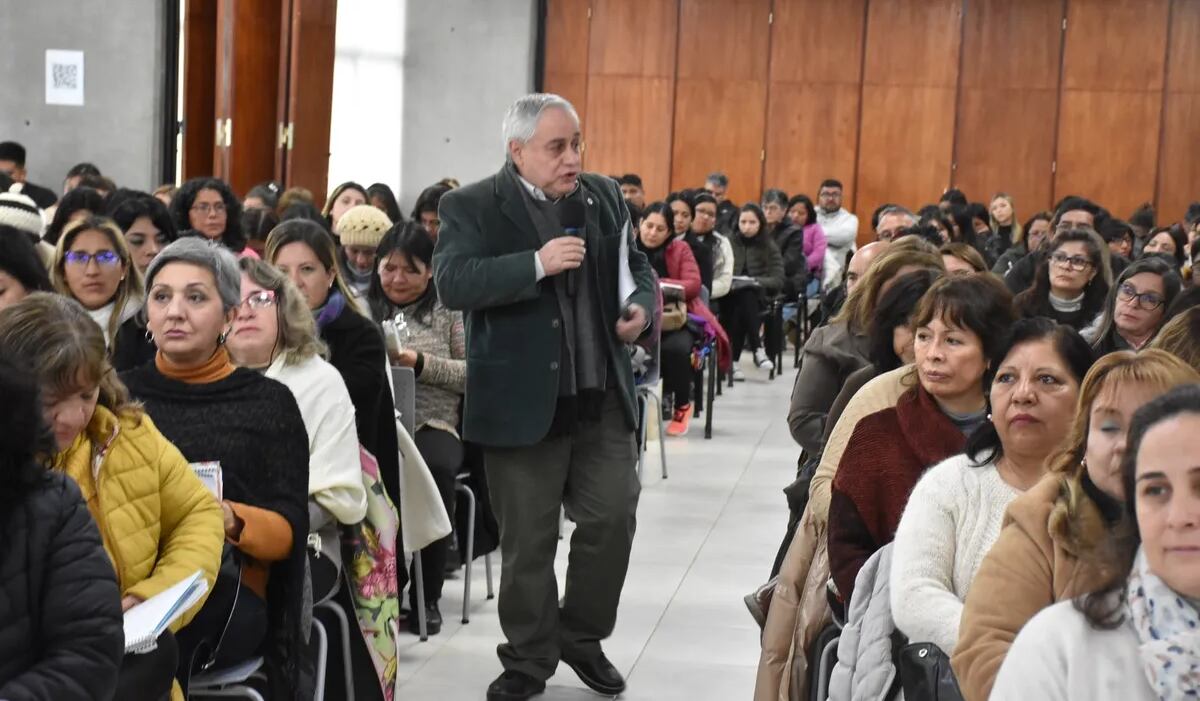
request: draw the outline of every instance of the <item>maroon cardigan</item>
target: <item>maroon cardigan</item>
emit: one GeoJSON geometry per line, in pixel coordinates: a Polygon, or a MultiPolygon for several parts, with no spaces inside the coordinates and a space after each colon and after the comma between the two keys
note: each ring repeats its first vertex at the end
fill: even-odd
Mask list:
{"type": "Polygon", "coordinates": [[[933,397],[919,385],[901,395],[896,406],[866,416],[856,425],[839,465],[832,487],[828,532],[828,550],[831,573],[843,601],[848,602],[859,570],[876,550],[891,542],[912,489],[927,468],[963,451],[966,438],[957,426],[941,411],[933,397]]]}

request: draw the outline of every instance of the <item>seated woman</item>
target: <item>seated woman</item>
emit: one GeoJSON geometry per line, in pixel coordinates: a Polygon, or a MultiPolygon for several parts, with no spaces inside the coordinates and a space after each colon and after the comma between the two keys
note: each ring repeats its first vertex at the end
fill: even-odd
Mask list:
{"type": "MultiPolygon", "coordinates": [[[[700,299],[701,277],[691,250],[682,239],[671,237],[668,221],[671,214],[670,206],[662,202],[655,202],[647,206],[638,232],[637,246],[647,257],[661,282],[684,288],[682,294],[686,312],[700,315],[716,326],[715,319],[700,299]]],[[[691,360],[695,337],[686,322],[681,328],[662,332],[660,343],[660,372],[663,380],[664,394],[672,396],[674,412],[672,420],[665,430],[668,435],[681,436],[687,434],[693,409],[691,398],[693,371],[691,360]]]]}
{"type": "Polygon", "coordinates": [[[57,204],[52,218],[46,229],[43,240],[51,246],[56,246],[59,239],[64,230],[71,224],[81,219],[102,215],[105,210],[106,198],[104,194],[90,187],[78,187],[63,196],[57,204]]]}
{"type": "Polygon", "coordinates": [[[241,301],[238,262],[228,249],[197,237],[185,237],[167,246],[148,268],[147,319],[158,353],[153,363],[125,373],[122,378],[162,432],[191,463],[216,463],[222,474],[224,535],[230,546],[221,565],[240,573],[229,580],[222,574],[202,611],[177,636],[180,648],[179,679],[185,690],[192,671],[209,659],[213,645],[220,643],[214,659],[220,667],[262,655],[266,661],[271,698],[311,698],[312,669],[305,647],[307,635],[304,605],[309,460],[307,434],[297,403],[287,387],[256,372],[233,367],[225,342],[241,301]]]}
{"type": "Polygon", "coordinates": [[[42,420],[39,386],[26,367],[12,364],[20,358],[0,354],[0,469],[0,536],[5,544],[0,550],[0,599],[0,699],[53,699],[57,701],[85,701],[113,698],[122,661],[124,642],[119,590],[110,558],[105,554],[97,527],[84,503],[78,485],[64,473],[46,470],[42,461],[57,450],[53,434],[42,420]]]}
{"type": "Polygon", "coordinates": [[[176,230],[168,210],[162,202],[148,193],[124,189],[120,189],[112,194],[106,204],[106,213],[122,231],[135,266],[143,274],[154,257],[167,245],[177,238],[176,230]]]}
{"type": "MultiPolygon", "coordinates": [[[[302,295],[315,319],[320,338],[329,349],[328,362],[341,374],[355,409],[355,422],[359,443],[377,459],[383,482],[394,504],[400,505],[399,478],[400,467],[393,399],[383,336],[378,326],[362,312],[362,307],[342,278],[332,237],[321,223],[305,219],[292,219],[282,223],[268,236],[265,259],[286,274],[302,295]]],[[[402,567],[398,572],[398,591],[402,590],[406,580],[402,567]]]]}
{"type": "Polygon", "coordinates": [[[713,273],[710,300],[717,300],[726,298],[730,292],[734,273],[734,257],[730,239],[716,230],[718,204],[715,198],[706,192],[699,192],[692,195],[689,200],[687,195],[681,194],[685,201],[690,202],[694,215],[694,220],[691,225],[691,233],[711,252],[713,273]]]}
{"type": "Polygon", "coordinates": [[[324,207],[321,213],[331,230],[335,230],[342,215],[354,207],[369,204],[369,196],[365,188],[353,181],[347,181],[336,186],[331,192],[325,203],[324,207]]]}
{"type": "Polygon", "coordinates": [[[180,235],[189,234],[220,243],[239,256],[257,257],[256,253],[247,247],[246,237],[241,227],[242,206],[229,185],[219,178],[209,177],[199,177],[186,181],[172,197],[170,209],[175,226],[180,235]]]}
{"type": "Polygon", "coordinates": [[[706,299],[711,298],[714,270],[714,251],[711,244],[716,241],[711,237],[706,241],[702,241],[691,229],[694,218],[694,213],[690,200],[679,193],[671,193],[666,200],[670,215],[668,221],[671,225],[673,237],[687,244],[691,251],[699,271],[703,289],[700,295],[706,299]]]}
{"type": "Polygon", "coordinates": [[[942,245],[940,249],[946,269],[949,274],[987,272],[988,268],[983,256],[973,247],[961,242],[950,242],[942,245]]]}
{"type": "MultiPolygon", "coordinates": [[[[453,519],[455,503],[455,481],[462,467],[464,452],[459,430],[466,373],[464,326],[461,313],[447,309],[439,300],[432,282],[434,241],[416,221],[396,225],[384,237],[377,250],[378,265],[368,295],[374,317],[380,322],[402,316],[407,325],[408,335],[392,357],[392,363],[415,369],[416,381],[414,441],[431,472],[448,515],[453,519]]],[[[440,633],[442,619],[438,603],[442,592],[448,555],[453,535],[449,535],[420,550],[428,634],[440,633]]],[[[418,632],[418,617],[412,614],[408,618],[410,632],[418,632]]],[[[416,612],[416,587],[410,587],[410,604],[416,612]]]]}
{"type": "Polygon", "coordinates": [[[982,560],[999,535],[1005,509],[1015,497],[1036,485],[1045,471],[1045,461],[1071,423],[1080,384],[1092,361],[1091,350],[1076,331],[1046,319],[1019,320],[1012,330],[1008,343],[988,370],[990,418],[969,437],[964,454],[951,457],[926,471],[910,494],[895,535],[890,583],[891,604],[896,628],[912,642],[932,642],[949,656],[957,644],[963,603],[982,560]]]}
{"type": "Polygon", "coordinates": [[[846,379],[868,363],[868,331],[880,296],[900,275],[921,270],[944,271],[942,257],[933,247],[916,237],[905,237],[891,245],[872,262],[865,275],[856,286],[839,313],[830,323],[815,330],[808,339],[803,349],[800,369],[794,383],[788,417],[789,428],[794,439],[811,457],[820,453],[827,415],[846,379]]]}
{"type": "Polygon", "coordinates": [[[848,602],[859,569],[877,549],[892,541],[911,489],[928,467],[962,451],[968,435],[986,421],[987,410],[983,380],[988,366],[999,361],[1007,332],[1014,319],[1009,292],[993,275],[948,276],[935,283],[923,298],[913,321],[915,366],[907,379],[911,386],[893,407],[860,419],[846,447],[833,482],[828,521],[828,547],[830,572],[843,602],[848,602]]]}
{"type": "Polygon", "coordinates": [[[382,210],[372,205],[362,204],[351,208],[339,217],[335,232],[340,242],[340,251],[339,262],[342,274],[350,290],[360,299],[365,296],[376,267],[376,248],[393,223],[382,210]]]}
{"type": "Polygon", "coordinates": [[[1039,265],[1032,287],[1018,294],[1014,302],[1020,315],[1025,318],[1043,316],[1080,330],[1094,322],[1104,309],[1104,302],[1111,283],[1108,247],[1092,229],[1084,227],[1061,231],[1049,242],[1045,261],[1039,265]]]}
{"type": "Polygon", "coordinates": [[[266,377],[283,383],[294,395],[307,430],[309,450],[308,491],[309,532],[318,536],[317,552],[310,557],[314,602],[324,601],[335,587],[342,566],[338,524],[353,525],[366,517],[366,495],[362,478],[353,406],[340,374],[320,356],[326,350],[316,334],[315,323],[301,294],[280,271],[259,260],[241,259],[241,302],[226,344],[235,365],[263,372],[266,377]]]}
{"type": "Polygon", "coordinates": [[[77,221],[68,226],[59,240],[50,274],[54,289],[80,303],[102,330],[105,344],[115,369],[119,372],[137,367],[154,359],[154,345],[147,339],[145,327],[137,317],[144,299],[142,275],[133,263],[123,235],[112,221],[104,217],[89,217],[77,221]]]}
{"type": "Polygon", "coordinates": [[[1140,350],[1147,345],[1159,330],[1165,319],[1166,311],[1181,290],[1182,282],[1178,274],[1167,261],[1158,256],[1151,256],[1132,263],[1120,274],[1105,300],[1104,313],[1097,323],[1081,333],[1091,343],[1098,357],[1119,350],[1140,350]]]}
{"type": "Polygon", "coordinates": [[[1081,599],[1060,602],[1040,612],[1020,631],[1000,670],[991,697],[1002,701],[1093,699],[1153,700],[1193,698],[1200,692],[1196,630],[1200,627],[1200,566],[1194,553],[1200,549],[1200,495],[1197,491],[1194,438],[1200,430],[1200,388],[1190,383],[1153,400],[1135,413],[1129,432],[1128,448],[1121,462],[1125,525],[1108,541],[1101,570],[1107,573],[1101,586],[1081,599]]]}
{"type": "Polygon", "coordinates": [[[6,225],[0,225],[0,310],[23,299],[29,294],[38,291],[53,291],[48,275],[33,245],[23,232],[6,225]]]}
{"type": "Polygon", "coordinates": [[[918,270],[896,278],[882,296],[872,316],[868,333],[868,364],[848,376],[830,410],[826,421],[823,440],[827,441],[842,412],[859,389],[878,376],[914,362],[912,319],[922,297],[942,275],[938,270],[918,270]]]}
{"type": "Polygon", "coordinates": [[[1094,568],[1097,550],[1120,520],[1123,494],[1120,482],[1120,462],[1124,454],[1126,432],[1135,410],[1177,385],[1200,382],[1200,373],[1169,353],[1150,348],[1142,353],[1118,352],[1099,359],[1085,377],[1080,390],[1077,410],[1066,440],[1047,461],[1047,476],[1010,505],[999,537],[983,561],[963,608],[959,640],[952,662],[961,688],[967,700],[987,699],[1001,663],[1019,629],[1042,608],[1087,592],[1102,580],[1094,568]]]}
{"type": "MultiPolygon", "coordinates": [[[[53,466],[76,480],[102,535],[104,546],[115,567],[124,611],[201,570],[211,588],[217,576],[224,533],[220,507],[180,453],[131,400],[107,360],[102,332],[78,303],[61,296],[37,293],[0,313],[0,356],[28,359],[30,375],[41,384],[44,419],[53,431],[58,449],[53,466]]],[[[177,652],[172,631],[160,637],[156,651],[150,654],[129,654],[124,657],[116,698],[166,699],[173,686],[177,652]]],[[[201,609],[198,604],[170,627],[176,632],[201,609]]]]}
{"type": "Polygon", "coordinates": [[[1188,240],[1183,228],[1178,224],[1166,227],[1159,227],[1152,230],[1141,253],[1141,260],[1156,254],[1168,261],[1174,261],[1175,271],[1181,271],[1187,258],[1186,251],[1188,240]]]}
{"type": "Polygon", "coordinates": [[[807,293],[809,297],[816,297],[820,290],[827,244],[825,233],[818,222],[815,208],[810,198],[802,193],[789,198],[787,205],[788,216],[791,222],[803,232],[803,253],[808,273],[808,281],[807,293]]]}
{"type": "Polygon", "coordinates": [[[734,365],[733,378],[738,381],[745,378],[737,367],[743,347],[748,345],[757,368],[770,370],[775,366],[763,346],[760,329],[763,323],[762,317],[767,301],[780,293],[784,282],[784,269],[782,256],[767,232],[767,223],[761,209],[755,203],[742,206],[738,221],[738,230],[730,240],[733,252],[733,273],[735,280],[728,296],[722,301],[720,319],[730,338],[734,365]]]}
{"type": "Polygon", "coordinates": [[[1157,348],[1173,354],[1192,367],[1200,371],[1200,306],[1193,306],[1183,310],[1164,325],[1151,344],[1151,348],[1157,348]]]}
{"type": "Polygon", "coordinates": [[[1020,237],[1014,237],[1011,246],[1000,256],[990,270],[1003,278],[1016,263],[1030,252],[1039,250],[1051,232],[1052,213],[1043,211],[1036,214],[1024,223],[1020,237]]]}

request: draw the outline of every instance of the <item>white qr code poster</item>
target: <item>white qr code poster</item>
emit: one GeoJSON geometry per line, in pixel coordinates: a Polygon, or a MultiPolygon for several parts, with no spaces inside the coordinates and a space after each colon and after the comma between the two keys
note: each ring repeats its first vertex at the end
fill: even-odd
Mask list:
{"type": "Polygon", "coordinates": [[[83,106],[84,102],[84,55],[82,51],[46,50],[46,104],[83,106]]]}

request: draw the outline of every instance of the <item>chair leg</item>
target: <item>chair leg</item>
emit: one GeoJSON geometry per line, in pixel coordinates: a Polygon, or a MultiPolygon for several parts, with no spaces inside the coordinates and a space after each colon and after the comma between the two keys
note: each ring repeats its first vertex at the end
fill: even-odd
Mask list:
{"type": "MultiPolygon", "coordinates": [[[[647,444],[648,430],[647,422],[649,417],[649,401],[644,390],[639,390],[637,394],[640,413],[640,418],[638,432],[638,453],[637,472],[640,481],[643,475],[644,458],[647,444]]],[[[661,411],[659,411],[659,423],[661,426],[661,411]]],[[[662,440],[661,434],[659,435],[660,441],[662,440]]]]}
{"type": "Polygon", "coordinates": [[[654,397],[659,405],[659,411],[657,412],[658,422],[660,453],[661,469],[662,479],[667,479],[668,475],[666,458],[665,443],[665,436],[662,415],[662,398],[654,397]]]}
{"type": "Polygon", "coordinates": [[[708,412],[705,418],[705,424],[704,437],[707,440],[712,438],[712,427],[714,404],[714,388],[719,394],[720,384],[717,380],[718,369],[717,354],[715,346],[713,352],[709,355],[708,362],[708,385],[707,389],[708,399],[708,412]]]}
{"type": "Polygon", "coordinates": [[[469,624],[469,610],[473,567],[476,511],[476,499],[472,489],[459,482],[456,486],[462,490],[466,496],[469,507],[465,556],[464,594],[462,618],[462,624],[469,624]]]}
{"type": "Polygon", "coordinates": [[[485,569],[487,593],[487,599],[491,600],[495,598],[493,586],[493,578],[491,558],[490,552],[484,555],[485,563],[485,569]]]}
{"type": "MultiPolygon", "coordinates": [[[[344,670],[353,670],[353,665],[350,636],[350,628],[347,615],[341,606],[331,601],[316,605],[319,609],[329,611],[338,621],[339,630],[342,640],[342,664],[344,670]]],[[[354,679],[352,674],[344,674],[345,694],[346,701],[354,701],[355,697],[354,688],[354,679]]]]}
{"type": "Polygon", "coordinates": [[[560,507],[559,528],[559,540],[562,540],[564,538],[565,524],[565,510],[560,507]]]}
{"type": "Polygon", "coordinates": [[[413,585],[416,589],[418,625],[419,635],[419,639],[423,642],[428,641],[427,623],[425,601],[425,595],[423,583],[423,568],[420,551],[413,552],[415,575],[413,585]]]}
{"type": "MultiPolygon", "coordinates": [[[[317,645],[317,655],[314,684],[315,688],[314,701],[323,701],[327,670],[328,654],[328,638],[324,626],[318,619],[314,617],[312,623],[317,645]]],[[[352,669],[347,669],[346,674],[352,674],[352,669]]]]}

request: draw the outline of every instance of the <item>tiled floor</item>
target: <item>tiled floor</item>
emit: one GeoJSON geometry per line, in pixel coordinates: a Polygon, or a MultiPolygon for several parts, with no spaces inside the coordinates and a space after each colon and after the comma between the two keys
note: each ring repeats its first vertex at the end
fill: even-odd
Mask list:
{"type": "MultiPolygon", "coordinates": [[[[747,380],[717,399],[713,440],[704,441],[702,423],[695,421],[687,438],[667,440],[669,480],[660,479],[657,443],[650,442],[638,515],[638,529],[614,635],[604,644],[607,655],[627,677],[628,689],[620,698],[632,701],[739,701],[751,698],[759,652],[758,630],[741,599],[767,578],[788,515],[781,489],[794,477],[797,452],[786,427],[786,414],[793,376],[790,369],[774,382],[745,362],[747,380]]],[[[482,559],[476,561],[471,624],[460,625],[462,580],[447,581],[441,606],[446,623],[442,633],[424,643],[405,633],[401,637],[398,699],[452,701],[484,699],[487,684],[502,671],[494,649],[502,639],[493,601],[486,601],[482,559]]],[[[568,667],[561,664],[541,700],[566,701],[600,698],[585,688],[568,667]]],[[[570,536],[569,524],[556,564],[561,586],[570,536]]]]}

